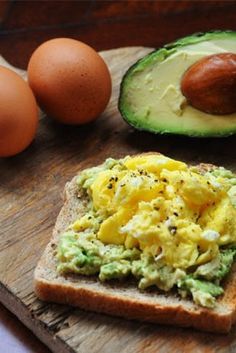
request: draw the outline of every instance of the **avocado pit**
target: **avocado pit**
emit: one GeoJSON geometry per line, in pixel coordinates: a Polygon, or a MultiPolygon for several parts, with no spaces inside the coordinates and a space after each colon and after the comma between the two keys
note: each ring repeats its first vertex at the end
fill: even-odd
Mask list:
{"type": "Polygon", "coordinates": [[[181,90],[190,105],[206,113],[222,115],[231,114],[236,112],[236,54],[232,53],[221,53],[208,56],[205,57],[195,63],[183,74],[181,82],[181,90]]]}

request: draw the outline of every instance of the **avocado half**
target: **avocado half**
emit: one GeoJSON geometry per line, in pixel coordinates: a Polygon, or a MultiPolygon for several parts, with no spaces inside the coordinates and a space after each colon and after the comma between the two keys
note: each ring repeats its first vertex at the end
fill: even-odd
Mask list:
{"type": "Polygon", "coordinates": [[[214,137],[227,136],[236,133],[236,113],[225,115],[214,115],[206,113],[194,108],[189,104],[181,92],[180,85],[182,76],[189,67],[197,61],[208,55],[227,52],[236,53],[236,32],[230,31],[213,31],[215,32],[199,33],[180,39],[161,48],[149,54],[130,67],[124,76],[121,83],[118,107],[122,116],[127,123],[140,130],[163,134],[177,134],[200,137],[214,137]]]}

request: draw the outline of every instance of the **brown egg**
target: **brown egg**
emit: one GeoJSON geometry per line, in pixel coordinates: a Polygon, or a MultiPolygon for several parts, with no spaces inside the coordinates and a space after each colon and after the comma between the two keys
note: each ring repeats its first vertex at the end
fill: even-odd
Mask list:
{"type": "Polygon", "coordinates": [[[0,66],[0,157],[12,156],[24,150],[32,141],[34,139],[38,123],[38,108],[33,94],[27,83],[17,74],[11,70],[4,67],[0,66]]]}
{"type": "Polygon", "coordinates": [[[41,108],[50,116],[59,121],[66,124],[82,124],[87,123],[97,118],[104,110],[110,98],[111,92],[111,79],[109,71],[104,61],[96,51],[87,45],[77,40],[66,38],[56,38],[48,41],[39,46],[31,56],[28,67],[28,75],[29,83],[41,108]]]}

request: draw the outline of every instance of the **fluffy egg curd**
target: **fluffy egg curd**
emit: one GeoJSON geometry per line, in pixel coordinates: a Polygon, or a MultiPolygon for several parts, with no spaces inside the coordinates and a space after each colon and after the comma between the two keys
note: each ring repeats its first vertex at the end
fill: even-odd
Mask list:
{"type": "Polygon", "coordinates": [[[103,165],[85,170],[80,175],[77,181],[80,197],[86,199],[84,215],[78,217],[61,236],[57,250],[58,273],[74,273],[84,275],[97,275],[101,281],[116,279],[134,278],[140,290],[145,290],[149,287],[155,287],[162,291],[178,293],[182,297],[191,297],[196,304],[211,308],[216,305],[216,298],[224,292],[220,282],[231,269],[236,253],[236,176],[222,167],[207,168],[202,166],[189,167],[183,162],[171,159],[162,155],[149,153],[132,157],[128,156],[119,160],[107,159],[103,165]]]}

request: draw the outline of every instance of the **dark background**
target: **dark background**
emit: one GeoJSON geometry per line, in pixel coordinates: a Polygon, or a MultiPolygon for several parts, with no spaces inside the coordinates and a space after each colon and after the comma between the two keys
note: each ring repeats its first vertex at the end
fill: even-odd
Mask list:
{"type": "MultiPolygon", "coordinates": [[[[217,29],[227,29],[236,30],[236,1],[131,1],[102,1],[98,0],[70,1],[13,1],[1,0],[0,5],[0,53],[8,61],[15,66],[26,69],[30,55],[39,44],[51,38],[60,37],[69,37],[81,40],[98,50],[112,49],[119,47],[140,45],[144,46],[157,47],[183,36],[196,32],[217,29]]],[[[48,353],[47,349],[11,314],[7,310],[0,306],[0,352],[23,353],[27,352],[38,353],[48,353]]]]}
{"type": "Polygon", "coordinates": [[[141,45],[145,46],[158,47],[177,38],[195,32],[216,29],[236,29],[236,1],[158,1],[105,1],[95,0],[73,1],[12,1],[2,0],[0,4],[0,40],[1,54],[11,63],[22,68],[26,68],[30,55],[39,44],[48,39],[58,37],[71,37],[86,42],[98,50],[110,49],[119,47],[141,45]]]}

